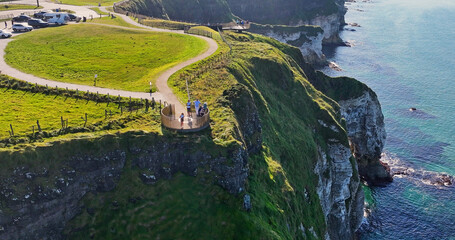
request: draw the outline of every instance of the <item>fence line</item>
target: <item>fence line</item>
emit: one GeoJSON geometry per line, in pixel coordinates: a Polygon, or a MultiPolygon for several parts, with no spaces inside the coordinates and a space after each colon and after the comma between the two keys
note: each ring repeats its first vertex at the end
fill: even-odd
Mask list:
{"type": "MultiPolygon", "coordinates": [[[[48,95],[53,95],[60,96],[65,98],[70,97],[77,100],[80,99],[82,100],[93,101],[97,103],[105,103],[107,104],[106,108],[99,110],[104,113],[105,119],[112,117],[113,115],[122,116],[126,111],[130,114],[134,112],[138,113],[139,110],[143,109],[145,113],[149,112],[152,114],[155,112],[160,113],[162,109],[161,101],[157,103],[152,97],[152,100],[144,99],[129,99],[113,96],[105,95],[101,95],[97,93],[85,92],[77,90],[71,90],[46,86],[42,86],[37,84],[31,84],[27,82],[13,79],[0,79],[0,87],[10,89],[26,91],[32,93],[40,93],[48,95]],[[117,110],[109,109],[109,104],[114,104],[118,105],[117,110]],[[148,109],[154,109],[151,111],[148,109]]],[[[81,112],[81,117],[84,122],[83,126],[74,126],[68,127],[68,119],[65,119],[66,123],[56,134],[48,133],[50,136],[76,132],[81,131],[80,128],[86,129],[87,120],[90,116],[83,116],[83,112],[81,112]]],[[[31,126],[32,132],[31,134],[23,133],[25,134],[16,134],[19,132],[27,131],[23,129],[14,129],[14,123],[10,125],[10,137],[26,137],[31,140],[35,140],[35,125],[31,126]]],[[[45,122],[41,122],[41,126],[38,120],[37,125],[38,132],[41,132],[41,127],[47,123],[45,122]]],[[[0,143],[4,142],[8,143],[10,138],[5,139],[0,139],[0,143]]],[[[55,121],[63,122],[62,117],[55,121]]],[[[56,132],[54,128],[48,131],[56,132]]]]}
{"type": "Polygon", "coordinates": [[[221,38],[229,47],[230,49],[230,53],[232,53],[232,45],[226,40],[222,34],[220,29],[218,27],[218,31],[221,38]]]}

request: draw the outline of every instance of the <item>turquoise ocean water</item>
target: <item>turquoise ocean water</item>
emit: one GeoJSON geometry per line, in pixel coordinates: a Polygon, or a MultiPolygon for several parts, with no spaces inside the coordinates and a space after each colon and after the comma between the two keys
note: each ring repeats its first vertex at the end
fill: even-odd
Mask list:
{"type": "Polygon", "coordinates": [[[360,27],[345,26],[350,30],[343,31],[341,37],[346,41],[353,43],[352,47],[340,47],[333,49],[324,49],[329,61],[335,62],[344,71],[336,71],[326,67],[323,71],[332,76],[344,75],[356,78],[370,86],[378,95],[384,115],[388,137],[383,156],[383,160],[389,163],[394,171],[402,171],[408,174],[396,176],[393,183],[385,187],[370,188],[372,200],[368,201],[367,216],[361,229],[361,239],[455,239],[455,187],[438,185],[436,180],[449,176],[455,176],[455,0],[374,0],[347,3],[346,23],[358,23],[360,27]],[[415,107],[418,111],[410,112],[409,107],[415,107]]]}

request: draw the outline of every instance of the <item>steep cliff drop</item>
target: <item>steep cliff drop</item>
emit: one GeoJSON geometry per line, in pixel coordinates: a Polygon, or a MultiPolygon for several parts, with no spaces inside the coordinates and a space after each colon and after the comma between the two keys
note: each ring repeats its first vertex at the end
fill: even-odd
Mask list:
{"type": "Polygon", "coordinates": [[[346,120],[347,126],[347,130],[352,150],[354,155],[358,162],[360,175],[366,180],[374,185],[382,185],[387,182],[393,181],[388,166],[380,161],[382,150],[385,144],[386,134],[384,126],[384,118],[382,113],[380,104],[375,93],[370,89],[366,89],[360,97],[339,101],[341,113],[346,120]]]}
{"type": "MultiPolygon", "coordinates": [[[[227,33],[226,37],[236,51],[230,58],[217,63],[204,74],[194,78],[190,84],[194,94],[204,94],[211,109],[211,127],[203,132],[187,135],[180,135],[169,131],[149,132],[141,130],[113,133],[102,136],[58,141],[22,151],[0,151],[0,158],[5,164],[0,173],[0,239],[105,239],[111,237],[181,239],[354,239],[363,215],[363,194],[357,169],[357,163],[351,153],[348,138],[339,105],[309,83],[302,68],[304,60],[299,49],[260,35],[245,33],[227,33]]],[[[344,89],[341,85],[331,91],[345,91],[350,97],[357,94],[344,89]]],[[[176,81],[178,87],[184,86],[185,81],[176,81]]],[[[327,76],[317,76],[323,83],[327,76]]]]}
{"type": "Polygon", "coordinates": [[[384,123],[384,118],[379,101],[376,94],[366,85],[354,79],[346,77],[330,78],[319,72],[314,72],[308,64],[305,71],[312,84],[319,90],[339,103],[341,114],[346,121],[347,131],[350,142],[351,150],[358,163],[358,167],[360,176],[369,183],[375,185],[382,185],[393,180],[388,166],[380,161],[382,151],[385,143],[386,135],[384,123]]]}

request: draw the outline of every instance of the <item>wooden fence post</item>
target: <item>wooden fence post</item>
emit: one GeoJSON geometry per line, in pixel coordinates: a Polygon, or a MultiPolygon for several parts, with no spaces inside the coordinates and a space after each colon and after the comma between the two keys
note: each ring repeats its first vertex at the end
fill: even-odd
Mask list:
{"type": "Polygon", "coordinates": [[[85,119],[82,117],[84,121],[84,129],[86,127],[87,119],[87,113],[85,113],[85,119]]]}
{"type": "Polygon", "coordinates": [[[38,131],[41,132],[41,127],[38,119],[37,122],[38,131]]]}
{"type": "Polygon", "coordinates": [[[14,132],[12,124],[10,124],[10,130],[11,128],[10,135],[13,136],[14,136],[14,132]]]}
{"type": "Polygon", "coordinates": [[[149,107],[149,103],[148,99],[145,99],[145,112],[148,112],[149,107]]]}

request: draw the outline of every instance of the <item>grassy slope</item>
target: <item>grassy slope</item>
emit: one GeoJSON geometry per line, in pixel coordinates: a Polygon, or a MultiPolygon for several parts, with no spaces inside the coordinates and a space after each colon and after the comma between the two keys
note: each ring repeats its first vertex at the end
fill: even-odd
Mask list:
{"type": "Polygon", "coordinates": [[[113,18],[109,17],[103,17],[99,18],[99,16],[94,16],[94,18],[93,19],[89,19],[88,18],[87,23],[90,23],[106,24],[110,25],[119,26],[132,28],[143,29],[142,27],[131,24],[127,22],[120,17],[113,18]]]}
{"type": "MultiPolygon", "coordinates": [[[[87,209],[97,209],[91,216],[86,210],[79,216],[73,220],[67,231],[71,238],[82,239],[91,236],[97,239],[111,238],[120,239],[125,237],[141,239],[149,238],[176,239],[287,239],[314,238],[308,229],[313,228],[320,239],[325,231],[325,225],[316,190],[316,177],[313,172],[318,145],[324,149],[326,139],[335,138],[347,145],[346,136],[341,127],[339,134],[323,129],[317,123],[317,118],[336,125],[336,104],[316,90],[308,83],[299,65],[301,58],[299,50],[257,35],[239,34],[229,34],[228,40],[234,45],[234,56],[229,60],[217,60],[210,69],[189,82],[193,98],[197,97],[208,102],[211,108],[212,126],[211,131],[201,133],[201,138],[209,139],[209,143],[201,143],[201,148],[220,149],[238,139],[235,129],[237,113],[230,107],[229,94],[236,92],[238,88],[245,88],[251,93],[258,108],[263,128],[263,152],[249,157],[250,171],[246,191],[252,198],[253,210],[248,213],[241,209],[243,195],[233,196],[204,181],[202,172],[196,179],[179,174],[169,181],[161,181],[154,185],[145,185],[138,179],[137,169],[127,168],[116,190],[109,193],[86,196],[84,202],[87,209]],[[307,230],[302,233],[299,229],[300,224],[307,230]],[[118,205],[114,207],[112,201],[117,201],[118,205]],[[79,229],[75,233],[69,229],[79,229]]],[[[184,95],[184,83],[173,80],[172,85],[179,95],[184,95]]],[[[195,64],[179,74],[198,67],[195,64]]]]}
{"type": "Polygon", "coordinates": [[[173,21],[160,19],[145,19],[141,21],[141,24],[143,24],[147,26],[159,28],[175,30],[183,30],[185,26],[191,26],[196,25],[191,23],[173,21]]]}
{"type": "Polygon", "coordinates": [[[83,126],[84,122],[81,118],[86,112],[88,115],[88,124],[102,120],[105,116],[105,110],[110,110],[114,115],[120,111],[114,103],[109,106],[105,103],[98,104],[92,101],[80,100],[72,98],[58,97],[41,93],[33,93],[24,91],[0,88],[0,100],[2,103],[0,110],[0,138],[4,138],[9,136],[8,132],[10,129],[9,124],[13,125],[15,134],[18,135],[28,134],[32,132],[32,126],[35,125],[35,131],[37,131],[36,120],[39,120],[43,131],[55,130],[61,128],[61,116],[69,121],[69,126],[83,126]]]}
{"type": "Polygon", "coordinates": [[[181,62],[197,55],[207,48],[207,43],[200,39],[178,34],[162,33],[156,33],[91,25],[71,25],[63,28],[48,28],[38,32],[17,36],[17,40],[10,43],[5,50],[7,63],[21,70],[44,78],[87,85],[93,85],[94,74],[98,74],[97,86],[136,91],[148,91],[149,81],[153,81],[159,73],[181,62]]]}
{"type": "Polygon", "coordinates": [[[36,7],[35,5],[17,4],[0,4],[0,11],[18,10],[19,9],[41,9],[44,7],[36,7]]]}
{"type": "Polygon", "coordinates": [[[99,7],[91,7],[93,8],[89,8],[97,13],[97,14],[102,15],[108,15],[108,13],[103,11],[101,11],[99,7]]]}
{"type": "MultiPolygon", "coordinates": [[[[314,87],[336,101],[340,101],[359,97],[366,91],[370,91],[367,85],[355,79],[347,77],[342,77],[332,78],[325,75],[321,72],[314,72],[311,66],[306,65],[305,67],[310,74],[308,74],[308,78],[314,87]]],[[[375,94],[375,93],[371,91],[371,94],[375,94]]]]}
{"type": "Polygon", "coordinates": [[[138,13],[157,18],[167,19],[200,23],[230,22],[233,16],[225,0],[150,0],[135,0],[124,3],[122,7],[123,8],[128,11],[138,13]]]}
{"type": "Polygon", "coordinates": [[[123,4],[122,8],[126,10],[157,18],[203,23],[216,23],[229,22],[238,17],[259,23],[266,24],[295,25],[303,21],[309,20],[322,15],[328,15],[338,12],[338,7],[335,0],[320,0],[318,1],[308,0],[209,0],[132,0],[123,4]]]}
{"type": "Polygon", "coordinates": [[[100,2],[102,6],[112,6],[114,2],[118,2],[118,0],[57,0],[63,4],[73,5],[82,6],[91,5],[98,6],[98,5],[100,2]]]}

